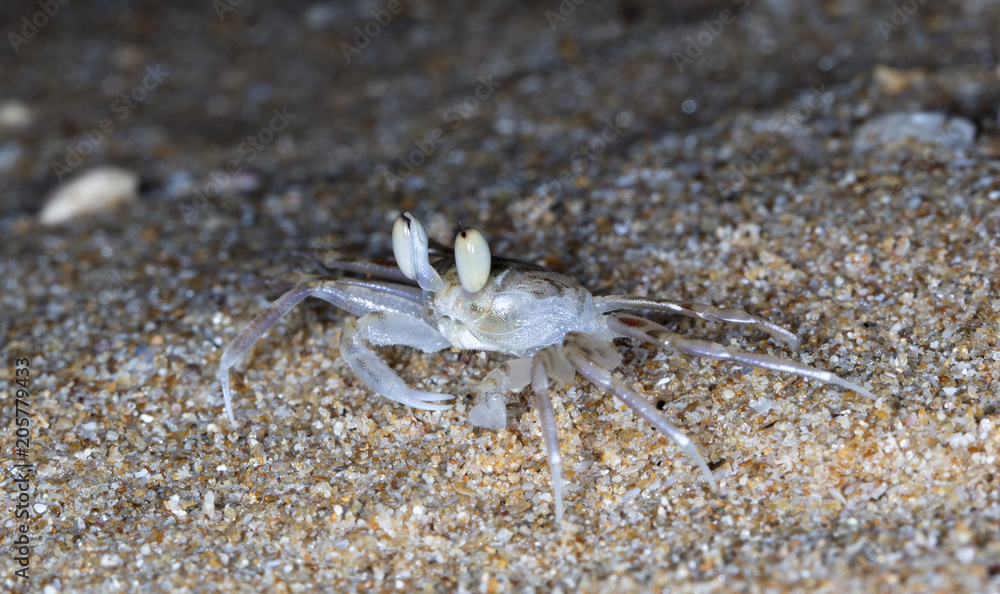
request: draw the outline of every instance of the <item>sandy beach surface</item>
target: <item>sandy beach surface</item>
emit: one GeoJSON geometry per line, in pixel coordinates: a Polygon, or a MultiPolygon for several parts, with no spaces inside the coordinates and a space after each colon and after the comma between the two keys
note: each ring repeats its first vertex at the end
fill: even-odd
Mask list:
{"type": "Polygon", "coordinates": [[[555,592],[1000,592],[1000,125],[1000,4],[993,2],[681,2],[566,0],[485,3],[387,1],[259,3],[220,0],[170,3],[25,3],[0,9],[0,192],[0,378],[3,589],[15,592],[258,591],[555,592]],[[865,386],[876,399],[795,376],[672,353],[632,340],[618,341],[625,365],[616,374],[661,409],[703,452],[720,486],[714,492],[675,444],[581,377],[552,389],[565,468],[565,522],[556,526],[547,464],[530,389],[511,397],[506,430],[477,429],[468,419],[477,385],[504,357],[451,350],[428,354],[397,346],[379,350],[402,378],[419,389],[455,395],[455,407],[438,413],[413,410],[373,394],[340,357],[339,336],[354,317],[320,300],[306,300],[273,328],[231,375],[238,427],[228,423],[216,374],[223,349],[268,302],[318,270],[309,254],[373,261],[390,260],[392,220],[405,209],[420,217],[432,238],[450,245],[460,224],[481,228],[495,255],[525,260],[570,276],[598,294],[657,296],[743,309],[795,332],[800,349],[746,328],[654,313],[649,317],[684,335],[813,365],[865,386]]]}

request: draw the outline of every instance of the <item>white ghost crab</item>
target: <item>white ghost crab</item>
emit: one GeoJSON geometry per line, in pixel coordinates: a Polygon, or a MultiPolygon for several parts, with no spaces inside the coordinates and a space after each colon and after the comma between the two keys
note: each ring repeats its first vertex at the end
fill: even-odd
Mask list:
{"type": "Polygon", "coordinates": [[[394,401],[423,410],[450,409],[450,395],[426,392],[408,387],[371,347],[403,344],[429,353],[451,347],[500,353],[512,357],[486,375],[469,416],[474,425],[500,429],[505,424],[505,394],[532,385],[552,479],[552,492],[557,523],[563,517],[562,468],[554,411],[549,395],[549,379],[570,384],[578,373],[617,398],[666,435],[695,462],[713,489],[717,488],[709,467],[691,440],[647,400],[612,373],[623,361],[613,341],[618,338],[632,338],[685,354],[740,363],[814,379],[875,398],[867,389],[833,374],[786,359],[739,350],[708,341],[685,338],[652,321],[626,313],[621,310],[657,310],[713,321],[754,326],[788,343],[797,342],[793,333],[739,310],[669,300],[626,296],[595,296],[571,278],[525,262],[492,257],[485,238],[478,230],[467,226],[457,234],[454,251],[434,246],[445,255],[431,263],[429,239],[422,225],[408,212],[395,220],[392,237],[396,267],[365,263],[335,262],[332,267],[400,281],[366,280],[348,278],[313,280],[294,287],[256,317],[223,352],[219,373],[228,417],[235,425],[228,372],[265,332],[308,295],[326,300],[360,318],[346,323],[340,342],[341,353],[352,370],[374,391],[394,401]]]}

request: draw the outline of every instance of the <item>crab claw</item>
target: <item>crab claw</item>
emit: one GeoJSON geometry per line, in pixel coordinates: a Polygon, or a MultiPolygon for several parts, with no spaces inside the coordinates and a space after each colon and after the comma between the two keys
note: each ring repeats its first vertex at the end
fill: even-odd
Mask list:
{"type": "Polygon", "coordinates": [[[421,223],[410,213],[404,211],[395,221],[392,234],[393,253],[401,272],[409,279],[415,280],[423,290],[435,292],[441,289],[445,284],[435,269],[429,263],[429,241],[425,230],[421,223]]]}
{"type": "Polygon", "coordinates": [[[452,404],[439,403],[438,401],[443,401],[452,400],[454,397],[448,394],[428,392],[410,389],[406,395],[393,398],[396,401],[411,407],[424,410],[446,410],[452,408],[452,404]]]}

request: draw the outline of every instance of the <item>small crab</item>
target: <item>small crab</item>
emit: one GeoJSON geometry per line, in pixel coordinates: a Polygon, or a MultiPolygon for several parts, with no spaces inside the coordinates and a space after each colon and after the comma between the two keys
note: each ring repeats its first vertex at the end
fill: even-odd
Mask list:
{"type": "Polygon", "coordinates": [[[596,296],[569,277],[525,262],[493,257],[482,232],[467,226],[458,232],[453,249],[434,245],[443,255],[431,263],[431,246],[424,227],[408,212],[396,218],[391,237],[397,267],[359,262],[327,262],[330,267],[398,281],[341,278],[306,281],[287,292],[251,321],[222,354],[219,376],[228,417],[235,424],[228,372],[269,328],[309,295],[325,300],[359,317],[346,323],[340,339],[340,352],[353,371],[373,390],[391,400],[422,410],[450,409],[451,395],[416,390],[406,385],[374,351],[373,346],[406,345],[429,353],[448,348],[494,352],[511,357],[486,375],[469,415],[472,424],[495,429],[505,426],[505,394],[532,385],[551,476],[551,488],[557,524],[563,517],[562,468],[555,415],[549,392],[549,379],[570,384],[578,373],[617,398],[667,436],[694,461],[714,491],[718,488],[707,464],[691,440],[647,400],[612,373],[623,361],[613,340],[628,337],[688,355],[735,362],[810,378],[875,398],[866,388],[827,372],[783,358],[749,352],[698,339],[685,338],[648,319],[629,314],[623,310],[647,310],[668,312],[707,320],[753,326],[791,345],[798,341],[791,332],[740,310],[669,300],[620,295],[596,296]]]}

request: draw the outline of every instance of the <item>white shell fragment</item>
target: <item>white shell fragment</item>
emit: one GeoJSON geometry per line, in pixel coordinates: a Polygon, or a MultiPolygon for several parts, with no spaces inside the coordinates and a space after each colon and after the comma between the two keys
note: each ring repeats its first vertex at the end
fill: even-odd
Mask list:
{"type": "Polygon", "coordinates": [[[464,290],[471,293],[476,293],[484,287],[489,277],[491,266],[491,253],[487,242],[483,234],[477,229],[467,226],[458,232],[454,245],[456,266],[459,279],[464,290]]]}
{"type": "Polygon", "coordinates": [[[57,225],[81,216],[85,216],[102,210],[111,208],[123,202],[136,198],[139,184],[139,177],[136,173],[119,168],[107,166],[93,169],[57,187],[48,199],[39,216],[41,222],[46,225],[57,225]]]}
{"type": "Polygon", "coordinates": [[[857,130],[853,138],[854,149],[859,152],[865,152],[878,147],[893,145],[907,139],[919,143],[931,144],[952,150],[969,148],[973,146],[976,128],[970,120],[960,117],[948,117],[945,113],[925,112],[905,113],[895,112],[876,117],[868,121],[857,130]]]}

